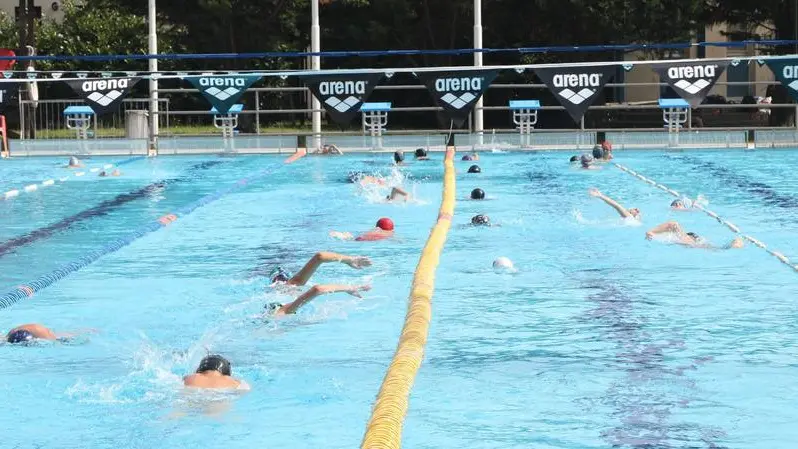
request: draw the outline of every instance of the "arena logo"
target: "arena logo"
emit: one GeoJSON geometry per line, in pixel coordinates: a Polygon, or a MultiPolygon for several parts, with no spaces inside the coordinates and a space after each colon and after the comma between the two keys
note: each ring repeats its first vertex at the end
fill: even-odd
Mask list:
{"type": "Polygon", "coordinates": [[[102,80],[96,80],[86,81],[81,84],[81,90],[87,94],[86,99],[103,106],[108,106],[120,97],[124,95],[124,90],[128,89],[131,79],[125,78],[120,79],[102,80]]]}
{"type": "Polygon", "coordinates": [[[248,87],[246,79],[238,77],[201,77],[198,82],[199,86],[203,87],[205,93],[223,101],[227,100],[241,93],[248,87]]]}
{"type": "Polygon", "coordinates": [[[798,91],[798,66],[788,65],[783,67],[782,71],[782,75],[785,80],[794,80],[787,84],[787,88],[788,87],[794,90],[798,91]]]}
{"type": "Polygon", "coordinates": [[[555,88],[563,90],[557,90],[557,95],[574,104],[578,105],[592,98],[599,90],[603,85],[602,81],[603,73],[582,73],[578,74],[570,73],[565,74],[557,74],[553,76],[552,83],[555,88]]]}
{"type": "Polygon", "coordinates": [[[318,90],[321,96],[326,97],[323,102],[339,112],[343,113],[348,111],[361,103],[361,98],[366,95],[368,82],[366,81],[356,81],[349,80],[345,81],[323,81],[319,83],[318,90]]]}
{"type": "Polygon", "coordinates": [[[484,77],[461,77],[457,78],[440,78],[436,79],[434,84],[436,92],[445,93],[440,99],[455,109],[461,109],[468,105],[478,98],[483,89],[484,77]],[[458,95],[457,92],[465,92],[458,95]]]}
{"type": "Polygon", "coordinates": [[[717,75],[718,65],[699,65],[691,66],[673,66],[668,68],[666,73],[670,80],[677,80],[671,85],[692,95],[696,95],[703,90],[713,85],[717,75]]]}

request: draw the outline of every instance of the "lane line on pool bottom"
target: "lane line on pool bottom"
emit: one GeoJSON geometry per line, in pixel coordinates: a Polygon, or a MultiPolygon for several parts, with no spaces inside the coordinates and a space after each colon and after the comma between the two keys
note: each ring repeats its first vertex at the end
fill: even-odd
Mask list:
{"type": "MultiPolygon", "coordinates": [[[[69,175],[64,177],[47,179],[43,181],[25,186],[21,189],[13,189],[0,194],[0,200],[6,200],[14,198],[20,195],[20,193],[30,193],[36,191],[40,188],[51,186],[56,184],[56,182],[64,182],[71,178],[69,175]]],[[[111,164],[104,164],[101,168],[99,167],[90,168],[88,171],[92,173],[98,172],[102,169],[107,170],[114,167],[119,167],[147,157],[145,156],[137,156],[111,164]]],[[[78,171],[71,173],[71,176],[77,177],[81,177],[85,175],[86,171],[78,171]]]]}
{"type": "Polygon", "coordinates": [[[739,227],[710,210],[697,203],[688,197],[664,185],[644,176],[637,172],[622,165],[617,163],[612,163],[619,169],[649,184],[674,196],[691,200],[695,208],[700,210],[726,227],[734,233],[770,254],[787,266],[798,272],[798,264],[793,264],[782,252],[771,249],[762,241],[747,234],[743,234],[739,227]]]}
{"type": "Polygon", "coordinates": [[[232,185],[208,195],[174,212],[165,215],[123,238],[118,239],[103,248],[91,252],[84,256],[32,281],[18,286],[12,290],[0,296],[0,309],[7,308],[23,299],[31,297],[36,293],[50,286],[71,274],[89,265],[104,256],[117,251],[138,239],[173,223],[179,219],[191,213],[195,210],[219,199],[224,196],[242,188],[252,181],[262,178],[274,172],[276,168],[272,168],[257,173],[249,177],[241,179],[232,185]]]}

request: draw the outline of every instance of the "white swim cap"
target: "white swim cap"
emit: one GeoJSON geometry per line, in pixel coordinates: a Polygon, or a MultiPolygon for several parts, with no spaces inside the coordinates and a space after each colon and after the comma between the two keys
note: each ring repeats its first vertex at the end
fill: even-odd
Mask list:
{"type": "Polygon", "coordinates": [[[495,271],[516,271],[512,261],[506,257],[500,257],[493,261],[493,267],[495,271]]]}

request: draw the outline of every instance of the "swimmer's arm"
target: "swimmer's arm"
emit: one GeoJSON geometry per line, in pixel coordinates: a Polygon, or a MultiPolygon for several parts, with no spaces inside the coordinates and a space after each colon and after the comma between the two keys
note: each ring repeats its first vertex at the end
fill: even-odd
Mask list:
{"type": "Polygon", "coordinates": [[[395,200],[397,197],[402,196],[406,199],[410,196],[409,195],[404,189],[397,187],[393,187],[391,192],[390,197],[391,200],[395,200]]]}
{"type": "Polygon", "coordinates": [[[625,208],[617,202],[611,198],[603,194],[595,189],[591,189],[590,194],[595,197],[600,199],[612,207],[624,218],[632,217],[631,213],[625,208]]]}
{"type": "Polygon", "coordinates": [[[655,235],[665,233],[676,233],[680,235],[684,234],[684,233],[680,225],[676,222],[671,221],[669,222],[663,223],[651,229],[646,233],[646,237],[649,239],[655,235]]]}
{"type": "Polygon", "coordinates": [[[340,262],[358,269],[372,264],[367,257],[353,256],[348,256],[331,252],[318,252],[313,256],[297,274],[290,279],[287,283],[293,285],[305,285],[322,263],[340,262]]]}
{"type": "Polygon", "coordinates": [[[370,290],[370,285],[355,286],[345,285],[325,284],[327,285],[316,285],[312,287],[307,291],[301,295],[294,301],[283,306],[279,311],[285,314],[293,314],[303,306],[317,297],[321,295],[340,292],[344,292],[357,297],[361,297],[360,292],[370,290]]]}

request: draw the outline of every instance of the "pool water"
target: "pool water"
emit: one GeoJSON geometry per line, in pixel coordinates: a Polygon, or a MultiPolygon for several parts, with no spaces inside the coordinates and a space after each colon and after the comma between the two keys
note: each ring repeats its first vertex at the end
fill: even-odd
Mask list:
{"type": "MultiPolygon", "coordinates": [[[[359,154],[335,158],[307,158],[287,167],[279,157],[163,157],[129,163],[119,178],[80,177],[0,203],[0,287],[6,291],[125,236],[156,219],[257,172],[268,175],[95,262],[32,297],[0,312],[0,332],[22,323],[40,322],[58,331],[97,330],[70,343],[27,347],[0,345],[3,447],[135,448],[258,447],[357,448],[375,397],[395,348],[416,263],[437,213],[441,195],[442,155],[392,171],[387,154],[359,154]],[[263,274],[278,264],[294,272],[319,249],[372,257],[374,266],[358,271],[336,263],[321,267],[311,282],[372,284],[362,300],[343,294],[320,297],[288,320],[268,321],[260,316],[264,303],[292,299],[269,289],[263,274]],[[208,351],[225,355],[253,390],[244,394],[184,392],[181,381],[208,351]],[[374,173],[402,183],[416,198],[408,204],[385,204],[385,190],[361,189],[345,179],[350,170],[374,173]],[[365,231],[384,215],[395,220],[394,240],[366,243],[331,240],[328,231],[365,231]]],[[[482,174],[466,174],[470,162],[457,162],[457,208],[438,272],[427,353],[412,394],[403,437],[405,448],[789,447],[798,437],[794,399],[798,341],[797,274],[757,247],[720,251],[690,249],[644,239],[645,229],[671,219],[721,245],[734,237],[729,230],[700,212],[671,212],[672,197],[609,165],[594,171],[575,170],[564,153],[487,153],[481,159],[482,174]],[[586,194],[591,186],[644,213],[640,227],[622,221],[612,209],[586,194]],[[496,275],[490,265],[497,256],[511,257],[520,272],[496,275]],[[474,228],[466,224],[474,214],[487,213],[498,227],[474,228]],[[469,192],[478,186],[488,193],[485,201],[468,201],[469,192]]],[[[714,211],[785,255],[797,257],[798,195],[794,150],[745,152],[617,152],[616,161],[689,196],[704,195],[714,211]]],[[[64,172],[62,159],[17,159],[0,163],[3,189],[17,188],[64,172]]],[[[115,161],[98,158],[86,161],[91,166],[115,161]]]]}

